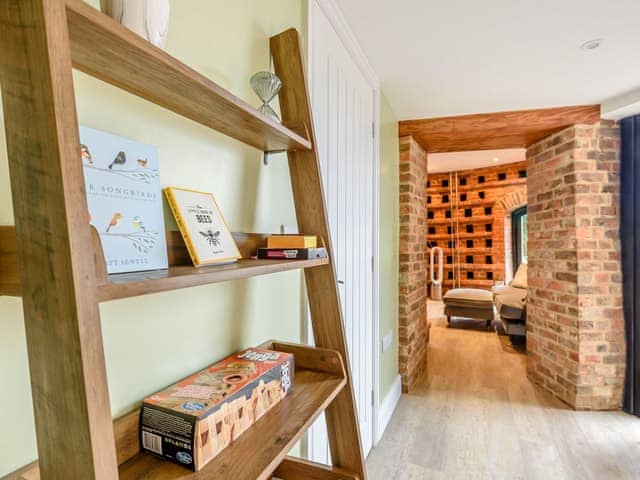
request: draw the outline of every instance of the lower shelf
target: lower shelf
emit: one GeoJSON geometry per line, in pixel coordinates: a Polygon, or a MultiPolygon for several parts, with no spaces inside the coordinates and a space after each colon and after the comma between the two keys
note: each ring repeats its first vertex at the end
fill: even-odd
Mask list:
{"type": "MultiPolygon", "coordinates": [[[[291,449],[317,418],[331,403],[346,385],[346,371],[341,356],[333,350],[276,342],[268,342],[260,347],[294,354],[295,363],[294,387],[292,392],[266,414],[199,472],[194,473],[181,466],[140,451],[138,432],[139,424],[139,414],[135,412],[115,421],[114,427],[118,457],[120,480],[206,480],[219,479],[242,480],[268,480],[283,462],[291,449]]],[[[37,463],[6,477],[12,480],[36,480],[40,478],[37,463]]],[[[332,478],[329,470],[321,478],[332,478]]],[[[340,476],[347,479],[356,477],[340,476]]]]}
{"type": "Polygon", "coordinates": [[[344,385],[346,380],[333,377],[323,373],[303,369],[295,374],[294,391],[270,412],[242,435],[202,470],[196,473],[190,472],[184,468],[148,454],[141,453],[120,466],[120,480],[140,480],[144,479],[163,480],[184,480],[225,479],[242,480],[269,479],[274,471],[306,430],[335,397],[344,385]]]}

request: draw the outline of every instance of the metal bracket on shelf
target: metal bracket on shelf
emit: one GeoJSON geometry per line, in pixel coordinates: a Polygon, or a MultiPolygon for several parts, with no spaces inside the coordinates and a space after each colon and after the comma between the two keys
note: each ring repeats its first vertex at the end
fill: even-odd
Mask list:
{"type": "Polygon", "coordinates": [[[286,150],[274,150],[272,151],[267,151],[263,152],[263,164],[266,166],[268,166],[268,159],[271,154],[274,154],[286,152],[286,150]]]}

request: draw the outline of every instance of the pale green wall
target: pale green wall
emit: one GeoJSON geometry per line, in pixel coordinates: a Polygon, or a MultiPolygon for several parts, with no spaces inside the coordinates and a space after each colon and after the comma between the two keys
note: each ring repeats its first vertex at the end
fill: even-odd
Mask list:
{"type": "Polygon", "coordinates": [[[381,97],[380,120],[381,124],[380,165],[380,194],[379,198],[380,208],[380,298],[379,302],[380,320],[380,334],[379,345],[383,344],[382,339],[389,331],[393,331],[393,344],[388,350],[381,354],[380,371],[380,401],[385,399],[398,375],[399,370],[398,361],[398,272],[399,264],[398,260],[399,210],[399,150],[398,123],[394,113],[386,97],[382,93],[381,97]]]}
{"type": "MultiPolygon", "coordinates": [[[[209,286],[102,304],[101,311],[112,408],[114,416],[125,412],[146,395],[222,357],[236,349],[272,338],[299,341],[301,318],[301,276],[298,271],[238,282],[209,286]]],[[[268,169],[262,166],[261,153],[84,75],[75,74],[80,122],[85,125],[118,134],[159,147],[162,183],[213,191],[232,229],[242,231],[278,231],[280,224],[296,225],[287,165],[284,156],[274,157],[268,169]]],[[[174,0],[167,49],[172,54],[253,104],[259,103],[247,83],[252,73],[269,67],[268,36],[293,26],[302,30],[305,17],[302,0],[272,0],[268,2],[252,0],[174,0]]],[[[21,301],[0,296],[0,422],[2,433],[0,453],[0,477],[36,458],[35,441],[21,301]]],[[[5,137],[2,133],[0,148],[0,224],[13,224],[7,167],[5,137]]]]}

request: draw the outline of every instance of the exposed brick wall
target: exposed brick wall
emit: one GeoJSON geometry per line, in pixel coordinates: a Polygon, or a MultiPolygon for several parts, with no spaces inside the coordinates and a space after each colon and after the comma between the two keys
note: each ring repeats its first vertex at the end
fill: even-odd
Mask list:
{"type": "Polygon", "coordinates": [[[431,245],[443,248],[445,264],[443,293],[455,285],[451,277],[456,277],[455,286],[487,289],[497,281],[505,281],[505,240],[510,241],[511,235],[505,236],[505,220],[513,202],[521,199],[521,205],[526,203],[526,161],[478,169],[459,171],[457,176],[448,172],[430,175],[427,196],[428,219],[427,224],[427,239],[431,245]],[[457,243],[457,251],[450,247],[452,242],[457,243]]]}
{"type": "Polygon", "coordinates": [[[614,122],[602,122],[597,125],[575,125],[532,146],[527,150],[528,169],[529,259],[528,279],[529,289],[527,324],[528,373],[530,378],[576,409],[616,409],[621,406],[625,367],[625,340],[623,324],[619,228],[619,131],[614,122]]]}
{"type": "Polygon", "coordinates": [[[425,201],[427,177],[427,154],[412,137],[401,137],[400,142],[400,159],[399,163],[400,181],[400,228],[399,249],[399,362],[403,391],[408,392],[420,379],[426,370],[428,332],[426,303],[427,299],[426,280],[427,271],[426,244],[426,208],[425,201]]]}

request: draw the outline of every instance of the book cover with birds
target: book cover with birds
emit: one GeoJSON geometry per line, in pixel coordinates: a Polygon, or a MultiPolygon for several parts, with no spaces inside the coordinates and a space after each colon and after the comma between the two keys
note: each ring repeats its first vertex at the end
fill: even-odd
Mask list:
{"type": "Polygon", "coordinates": [[[158,154],[156,148],[109,133],[80,126],[80,155],[83,166],[90,221],[99,233],[104,251],[108,274],[163,269],[168,268],[165,228],[162,206],[162,192],[160,183],[158,154]]]}

